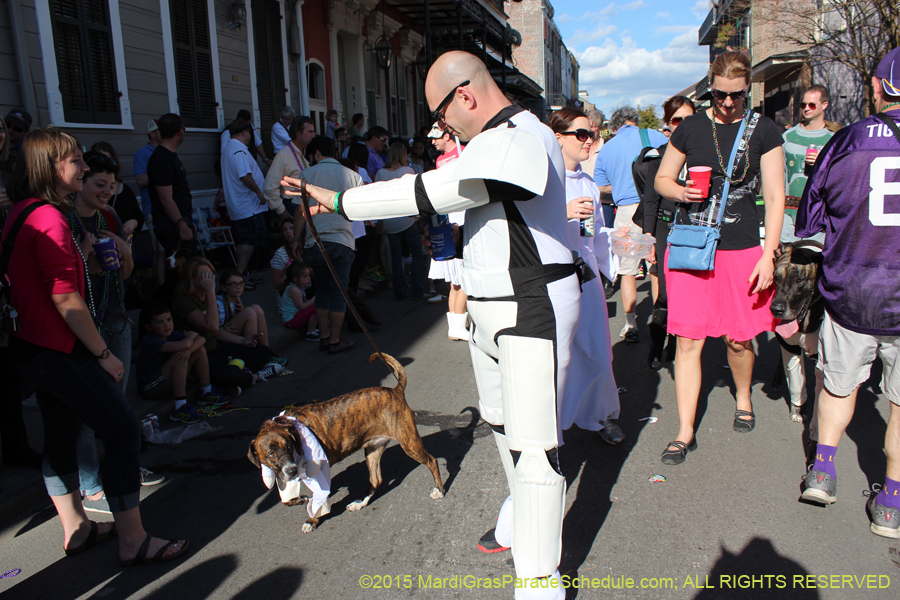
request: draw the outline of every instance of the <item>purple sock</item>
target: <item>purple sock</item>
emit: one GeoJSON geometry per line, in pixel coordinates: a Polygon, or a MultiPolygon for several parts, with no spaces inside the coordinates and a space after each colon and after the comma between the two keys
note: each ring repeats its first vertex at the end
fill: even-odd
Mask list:
{"type": "Polygon", "coordinates": [[[876,503],[888,507],[896,508],[900,509],[900,482],[886,477],[884,486],[876,499],[876,503]]]}
{"type": "Polygon", "coordinates": [[[834,464],[834,458],[836,454],[837,448],[819,443],[818,442],[816,450],[816,459],[812,470],[822,471],[829,474],[833,480],[836,480],[836,472],[834,464]]]}

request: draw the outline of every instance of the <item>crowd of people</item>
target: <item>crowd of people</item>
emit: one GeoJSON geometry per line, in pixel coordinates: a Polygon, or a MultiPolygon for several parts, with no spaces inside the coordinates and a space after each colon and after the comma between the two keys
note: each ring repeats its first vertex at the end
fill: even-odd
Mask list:
{"type": "Polygon", "coordinates": [[[3,463],[40,468],[65,530],[64,550],[71,555],[118,535],[121,565],[171,561],[186,553],[188,541],[154,539],[141,526],[138,489],[161,480],[139,464],[141,428],[126,396],[132,361],[140,397],[173,401],[170,420],[191,425],[265,379],[282,373],[286,363],[270,346],[273,323],[298,331],[330,356],[355,347],[340,335],[346,326],[378,328],[379,322],[360,298],[383,280],[398,301],[447,302],[447,338],[469,341],[483,417],[492,427],[511,490],[494,526],[477,543],[485,553],[513,549],[520,576],[557,578],[565,488],[556,451],[571,426],[594,431],[611,446],[624,441],[608,319],[578,316],[604,314],[614,285],[620,285],[625,324],[619,336],[628,344],[641,341],[636,313],[641,261],[614,254],[609,235],[644,232],[657,239],[646,261],[652,297],[648,367],[657,370],[673,359],[678,431],[660,455],[664,465],[680,465],[697,446],[695,423],[701,383],[701,352],[708,337],[723,338],[735,391],[734,431],[749,434],[757,426],[751,395],[755,337],[772,330],[781,338],[792,406],[806,402],[803,361],[794,351],[796,331],[772,315],[775,267],[783,243],[814,239],[823,251],[821,288],[826,309],[817,347],[817,405],[803,499],[824,504],[836,501],[834,454],[853,412],[855,394],[877,356],[885,363],[883,389],[893,404],[886,442],[888,476],[867,502],[873,533],[900,538],[900,384],[895,367],[900,336],[893,253],[884,251],[896,219],[886,205],[900,138],[900,48],[882,59],[873,79],[878,115],[836,131],[825,126],[829,89],[814,84],[801,95],[802,121],[786,130],[747,107],[751,68],[746,54],[725,51],[710,68],[712,105],[702,110],[682,95],[663,103],[664,132],[641,129],[638,110],[622,106],[606,121],[602,112],[562,108],[546,124],[505,98],[477,57],[452,51],[437,60],[424,86],[436,122],[411,138],[397,138],[355,114],[346,128],[330,110],[325,131],[317,134],[314,121],[286,107],[271,132],[272,158],[245,110],[222,132],[218,167],[223,185],[215,204],[234,236],[235,266],[220,269],[198,251],[198,224],[187,174],[177,152],[187,133],[178,114],[166,114],[147,123],[148,144],[135,155],[133,174],[140,198],[124,182],[116,149],[102,141],[86,151],[72,135],[52,127],[31,129],[32,117],[19,109],[0,121],[0,200],[8,303],[17,313],[0,363],[9,390],[0,415],[3,463]],[[708,271],[670,267],[669,232],[681,224],[716,230],[715,260],[708,271]],[[134,333],[125,306],[136,265],[144,261],[158,284],[145,298],[134,333]],[[46,429],[43,458],[27,445],[20,399],[34,391],[46,429]],[[264,281],[252,274],[254,264],[269,271],[277,315],[241,298],[264,281]],[[432,235],[443,227],[453,234],[450,255],[432,255],[432,235]],[[84,511],[101,504],[115,517],[112,524],[91,522],[84,511]],[[692,178],[693,167],[710,168],[708,188],[692,178]],[[365,324],[347,319],[347,297],[358,307],[365,324]],[[98,462],[95,435],[105,443],[105,459],[98,462]],[[306,186],[312,202],[303,208],[299,187],[306,186]]]}

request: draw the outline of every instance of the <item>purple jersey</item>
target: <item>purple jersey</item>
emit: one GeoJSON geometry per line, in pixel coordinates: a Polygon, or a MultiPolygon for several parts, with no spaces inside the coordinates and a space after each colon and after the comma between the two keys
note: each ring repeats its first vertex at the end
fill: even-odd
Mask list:
{"type": "MultiPolygon", "coordinates": [[[[821,152],[803,194],[796,221],[796,235],[805,238],[824,230],[823,273],[819,286],[827,309],[832,318],[843,327],[864,334],[894,336],[900,335],[900,255],[896,247],[900,238],[900,142],[882,121],[873,116],[838,131],[821,152]]],[[[900,121],[900,109],[886,113],[896,122],[900,121]]]]}

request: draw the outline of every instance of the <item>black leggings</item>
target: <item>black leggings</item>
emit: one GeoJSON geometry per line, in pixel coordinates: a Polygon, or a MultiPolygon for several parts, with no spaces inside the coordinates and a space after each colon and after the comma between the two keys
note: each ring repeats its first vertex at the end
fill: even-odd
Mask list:
{"type": "Polygon", "coordinates": [[[272,355],[270,348],[266,346],[247,347],[239,344],[219,341],[215,351],[207,353],[211,382],[220,387],[230,387],[239,386],[248,389],[253,383],[253,377],[251,373],[227,363],[233,359],[239,359],[244,361],[245,367],[254,374],[266,366],[272,355]]]}

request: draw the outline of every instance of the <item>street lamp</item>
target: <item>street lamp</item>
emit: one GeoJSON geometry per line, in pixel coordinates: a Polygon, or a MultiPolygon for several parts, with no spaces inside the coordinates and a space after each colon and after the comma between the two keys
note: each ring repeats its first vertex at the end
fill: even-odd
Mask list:
{"type": "Polygon", "coordinates": [[[245,23],[246,13],[246,6],[243,0],[236,0],[231,4],[230,11],[230,20],[228,23],[228,27],[232,30],[239,28],[245,23]]]}
{"type": "Polygon", "coordinates": [[[389,70],[390,68],[393,56],[393,48],[384,32],[377,40],[373,49],[379,67],[383,70],[389,70]]]}
{"type": "Polygon", "coordinates": [[[415,63],[415,68],[418,75],[421,80],[425,81],[430,66],[428,63],[427,58],[425,54],[425,50],[423,49],[415,63]]]}

